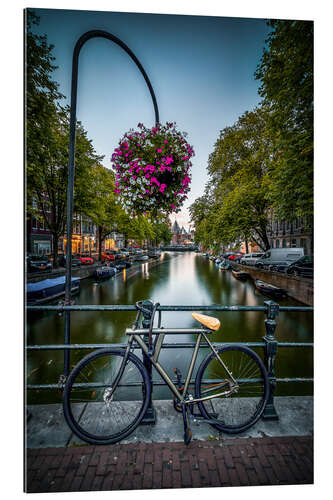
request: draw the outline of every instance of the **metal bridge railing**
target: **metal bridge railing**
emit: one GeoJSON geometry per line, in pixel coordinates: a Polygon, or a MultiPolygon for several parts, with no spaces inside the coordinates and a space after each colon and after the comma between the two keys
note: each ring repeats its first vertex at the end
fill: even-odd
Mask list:
{"type": "MultiPolygon", "coordinates": [[[[313,311],[314,307],[304,306],[281,306],[273,301],[266,301],[263,306],[232,306],[212,305],[208,306],[200,305],[196,306],[182,305],[158,306],[157,311],[199,311],[203,312],[214,311],[232,312],[241,311],[260,311],[266,314],[265,325],[266,333],[261,342],[236,342],[251,347],[260,347],[264,349],[264,361],[268,374],[270,386],[270,394],[263,417],[264,419],[278,420],[278,415],[274,406],[274,394],[277,382],[313,382],[313,378],[277,378],[275,374],[275,360],[278,348],[313,348],[313,343],[307,342],[278,342],[275,336],[275,332],[277,324],[276,319],[280,312],[306,312],[313,311]]],[[[60,374],[58,384],[50,384],[26,385],[27,390],[53,389],[58,390],[63,388],[66,378],[69,374],[69,358],[71,350],[85,350],[109,347],[125,347],[126,344],[71,344],[69,333],[65,332],[64,344],[26,345],[26,351],[59,350],[64,350],[64,374],[60,374]]],[[[102,311],[109,312],[126,311],[137,312],[136,305],[68,305],[46,306],[27,306],[27,311],[55,311],[59,313],[68,312],[102,311]]],[[[195,343],[163,343],[163,349],[193,348],[195,343]]],[[[163,381],[152,381],[152,366],[149,358],[143,354],[144,362],[153,385],[165,385],[163,381]]],[[[147,332],[143,339],[148,344],[148,330],[150,322],[149,316],[142,319],[142,326],[147,332]]],[[[147,412],[146,422],[155,423],[152,401],[147,412]]],[[[144,306],[152,311],[153,305],[152,301],[146,300],[144,306]]],[[[213,343],[218,346],[224,343],[213,343]]],[[[141,349],[137,345],[135,349],[141,349]]],[[[206,347],[203,343],[202,348],[206,347]]]]}

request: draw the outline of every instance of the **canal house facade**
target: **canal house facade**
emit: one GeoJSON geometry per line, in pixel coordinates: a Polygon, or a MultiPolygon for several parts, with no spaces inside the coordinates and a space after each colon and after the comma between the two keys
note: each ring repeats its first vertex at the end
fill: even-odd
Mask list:
{"type": "Polygon", "coordinates": [[[291,222],[286,221],[279,219],[273,219],[272,216],[267,230],[271,248],[304,248],[304,255],[313,255],[313,222],[305,217],[297,217],[291,222]]]}

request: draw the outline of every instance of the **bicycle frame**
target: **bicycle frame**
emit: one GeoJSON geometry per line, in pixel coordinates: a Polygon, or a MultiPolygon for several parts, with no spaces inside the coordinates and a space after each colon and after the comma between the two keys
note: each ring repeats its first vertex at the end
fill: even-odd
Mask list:
{"type": "MultiPolygon", "coordinates": [[[[228,368],[218,355],[218,353],[213,345],[206,336],[211,331],[203,329],[153,329],[152,333],[156,335],[154,345],[155,347],[153,356],[149,356],[150,360],[154,367],[168,386],[174,395],[181,403],[188,404],[196,403],[212,399],[221,396],[227,396],[237,391],[238,387],[237,381],[233,378],[232,374],[228,368]],[[232,381],[233,385],[228,381],[224,381],[214,385],[214,390],[219,386],[229,385],[229,389],[217,394],[205,396],[200,398],[186,397],[187,392],[196,361],[202,338],[204,338],[213,353],[232,381]],[[162,347],[164,338],[166,334],[185,334],[189,333],[198,335],[185,381],[184,388],[181,394],[176,386],[172,381],[158,360],[162,347]]],[[[146,334],[148,330],[140,329],[126,329],[126,333],[129,337],[124,358],[123,365],[120,369],[117,379],[114,384],[114,388],[121,378],[131,346],[135,340],[145,355],[149,355],[148,347],[140,336],[146,334]]]]}

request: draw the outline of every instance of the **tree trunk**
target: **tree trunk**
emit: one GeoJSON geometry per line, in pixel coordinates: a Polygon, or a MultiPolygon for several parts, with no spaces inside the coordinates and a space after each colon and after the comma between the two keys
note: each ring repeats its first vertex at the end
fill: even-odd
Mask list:
{"type": "Polygon", "coordinates": [[[102,250],[102,246],[101,248],[102,242],[102,227],[100,226],[98,226],[98,259],[101,263],[102,259],[102,255],[101,257],[102,250]]]}
{"type": "Polygon", "coordinates": [[[245,243],[246,253],[249,253],[248,240],[249,239],[245,238],[245,243]]]}
{"type": "MultiPolygon", "coordinates": [[[[58,260],[58,248],[59,234],[57,233],[52,233],[53,239],[53,268],[57,269],[59,267],[58,260]]],[[[67,243],[68,245],[68,242],[67,243]]]]}

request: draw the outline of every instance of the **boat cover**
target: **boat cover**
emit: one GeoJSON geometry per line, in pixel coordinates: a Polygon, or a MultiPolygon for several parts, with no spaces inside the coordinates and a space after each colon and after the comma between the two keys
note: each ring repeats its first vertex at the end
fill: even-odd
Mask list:
{"type": "MultiPolygon", "coordinates": [[[[27,284],[27,291],[30,292],[36,292],[45,289],[51,288],[57,285],[64,284],[65,284],[65,276],[61,276],[61,277],[50,279],[43,280],[35,283],[31,283],[27,284]]],[[[72,284],[73,284],[81,279],[80,277],[72,277],[72,284]]]]}

